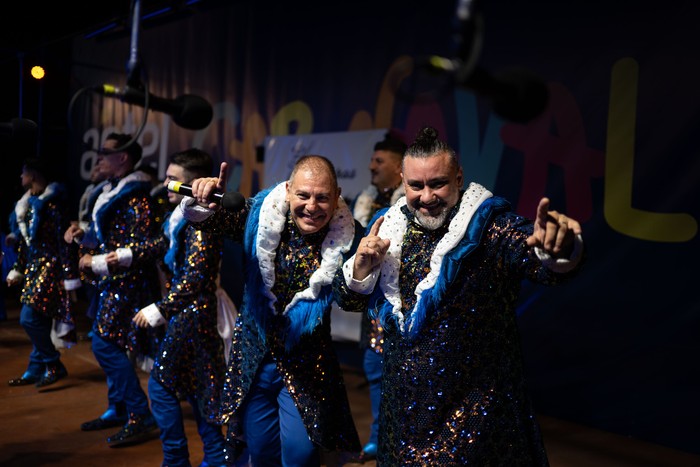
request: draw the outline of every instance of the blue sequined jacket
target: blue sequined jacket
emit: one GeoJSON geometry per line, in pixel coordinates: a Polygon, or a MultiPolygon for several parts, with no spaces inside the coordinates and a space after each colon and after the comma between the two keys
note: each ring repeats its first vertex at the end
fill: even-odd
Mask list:
{"type": "Polygon", "coordinates": [[[247,200],[245,208],[237,213],[220,209],[206,220],[197,224],[202,229],[227,235],[243,244],[246,272],[243,302],[236,322],[222,402],[222,418],[228,425],[228,437],[244,435],[238,422],[238,412],[250,389],[259,366],[267,355],[273,358],[301,415],[309,436],[314,443],[328,450],[356,452],[360,449],[359,439],[351,414],[340,366],[332,344],[330,328],[330,315],[332,299],[332,278],[338,265],[356,248],[363,230],[345,206],[343,222],[348,226],[351,246],[333,267],[328,282],[319,288],[317,299],[294,299],[298,294],[309,290],[309,278],[313,272],[319,270],[324,242],[332,235],[328,226],[317,233],[302,236],[284,208],[284,196],[264,207],[266,197],[274,198],[285,187],[282,183],[247,200]],[[275,252],[268,264],[260,251],[259,232],[263,238],[264,248],[275,252]],[[274,230],[278,238],[270,242],[267,230],[274,230]],[[275,210],[276,223],[269,223],[268,216],[275,210]]]}
{"type": "Polygon", "coordinates": [[[545,265],[525,242],[533,229],[530,221],[511,212],[509,204],[501,198],[491,197],[474,202],[473,215],[460,226],[456,216],[457,209],[470,203],[463,200],[453,211],[446,225],[433,231],[421,228],[401,201],[385,216],[384,225],[405,225],[391,244],[401,245],[396,260],[397,279],[395,291],[399,298],[393,304],[388,300],[389,282],[379,279],[373,293],[363,294],[348,289],[348,276],[352,269],[352,257],[336,276],[334,287],[339,304],[344,310],[369,311],[379,315],[385,330],[382,400],[380,411],[378,464],[388,466],[429,465],[452,466],[476,465],[513,466],[541,466],[549,464],[527,391],[515,310],[522,279],[550,285],[566,281],[576,273],[582,262],[570,271],[557,273],[545,265]],[[464,235],[443,251],[444,255],[437,263],[436,247],[442,239],[457,233],[464,235]],[[430,279],[431,268],[439,264],[438,274],[430,279]]]}
{"type": "Polygon", "coordinates": [[[106,340],[137,353],[152,356],[157,342],[150,331],[136,328],[132,321],[135,314],[142,308],[160,298],[160,283],[157,268],[157,255],[147,251],[153,238],[160,234],[160,227],[155,220],[150,197],[151,181],[145,173],[137,171],[107,185],[97,198],[92,214],[92,219],[84,238],[92,240],[81,245],[81,255],[85,253],[93,254],[93,272],[95,256],[122,249],[131,251],[132,262],[128,265],[121,265],[99,274],[87,273],[88,278],[95,279],[100,293],[93,330],[106,340]]]}
{"type": "Polygon", "coordinates": [[[16,272],[23,275],[23,285],[20,297],[21,303],[29,305],[51,318],[69,324],[75,324],[70,309],[70,303],[65,284],[72,281],[74,288],[79,285],[76,253],[63,239],[63,235],[69,224],[67,213],[67,199],[64,185],[55,182],[48,185],[42,194],[32,197],[28,190],[15,205],[14,216],[19,241],[17,259],[10,273],[16,272]]]}
{"type": "Polygon", "coordinates": [[[165,222],[163,235],[155,246],[164,258],[168,279],[167,294],[154,304],[166,322],[166,331],[155,359],[151,376],[176,393],[182,399],[194,395],[200,403],[202,412],[211,423],[218,422],[220,398],[225,372],[224,345],[217,328],[217,283],[223,248],[223,240],[220,236],[194,229],[181,217],[176,220],[177,215],[170,215],[165,222]]]}

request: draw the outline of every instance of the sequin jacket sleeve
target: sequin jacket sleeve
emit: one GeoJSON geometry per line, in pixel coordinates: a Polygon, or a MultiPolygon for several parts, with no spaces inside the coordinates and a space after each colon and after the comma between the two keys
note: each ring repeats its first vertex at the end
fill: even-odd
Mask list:
{"type": "Polygon", "coordinates": [[[237,211],[233,211],[225,209],[220,209],[216,211],[208,218],[202,222],[192,223],[196,228],[203,231],[226,236],[237,242],[242,242],[251,204],[256,198],[248,198],[244,208],[237,211]]]}
{"type": "Polygon", "coordinates": [[[216,302],[215,294],[223,248],[223,243],[220,236],[212,233],[197,230],[190,225],[185,228],[179,241],[183,244],[176,255],[175,266],[167,295],[155,304],[166,320],[181,312],[186,312],[182,307],[202,302],[202,306],[208,306],[213,309],[206,311],[215,317],[216,308],[212,304],[216,302]]]}
{"type": "Polygon", "coordinates": [[[181,230],[178,236],[173,275],[167,295],[155,305],[167,320],[166,333],[155,359],[152,376],[181,397],[195,395],[202,405],[203,412],[210,423],[217,421],[225,370],[224,346],[217,329],[217,278],[221,261],[223,242],[220,236],[200,231],[190,226],[181,230]]]}

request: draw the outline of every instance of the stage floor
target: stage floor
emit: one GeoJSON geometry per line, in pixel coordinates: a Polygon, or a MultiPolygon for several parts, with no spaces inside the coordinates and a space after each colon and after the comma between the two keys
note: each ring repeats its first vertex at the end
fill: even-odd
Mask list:
{"type": "MultiPolygon", "coordinates": [[[[51,386],[39,390],[33,386],[11,387],[6,382],[11,378],[19,376],[25,370],[31,345],[18,321],[19,309],[14,299],[8,299],[7,320],[0,322],[0,428],[0,467],[36,467],[41,466],[64,467],[153,467],[161,464],[160,440],[156,438],[139,445],[119,448],[109,448],[104,439],[118,430],[114,429],[92,432],[81,432],[80,423],[98,417],[106,408],[106,387],[103,373],[92,355],[89,341],[81,340],[72,348],[62,350],[62,359],[69,372],[68,377],[51,386]]],[[[552,467],[666,467],[700,467],[700,455],[686,453],[547,417],[539,417],[552,467]]],[[[351,364],[344,367],[349,398],[361,441],[366,441],[371,417],[367,387],[361,373],[351,364]]],[[[192,465],[197,466],[202,460],[201,444],[189,406],[183,403],[192,465]]],[[[142,387],[146,388],[147,374],[140,371],[142,387]]],[[[364,466],[375,467],[375,462],[367,462],[364,466]]],[[[79,335],[85,334],[79,323],[79,335]]]]}

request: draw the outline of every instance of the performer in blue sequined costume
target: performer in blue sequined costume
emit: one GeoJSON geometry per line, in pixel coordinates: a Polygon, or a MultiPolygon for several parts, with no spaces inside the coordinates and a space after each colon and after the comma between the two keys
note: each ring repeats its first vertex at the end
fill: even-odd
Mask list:
{"type": "Polygon", "coordinates": [[[362,236],[362,228],[353,218],[340,193],[333,164],[322,156],[307,156],[298,160],[287,183],[280,183],[247,200],[244,208],[238,211],[222,209],[211,212],[219,205],[207,202],[212,191],[223,191],[227,168],[224,162],[219,178],[195,180],[192,185],[194,199],[187,199],[179,206],[185,210],[185,216],[203,229],[229,235],[242,242],[246,264],[246,279],[243,303],[236,323],[223,395],[222,418],[228,425],[227,461],[234,462],[235,439],[245,438],[253,465],[320,465],[320,450],[350,453],[359,451],[360,446],[338,360],[332,345],[330,322],[333,275],[362,236]]]}
{"type": "MultiPolygon", "coordinates": [[[[163,234],[153,247],[163,259],[169,279],[166,296],[139,311],[133,321],[140,327],[166,326],[166,332],[154,362],[148,385],[152,411],[160,429],[163,454],[162,465],[170,467],[190,467],[189,452],[180,401],[187,400],[192,407],[204,452],[204,462],[209,466],[224,466],[224,437],[218,416],[220,398],[226,367],[223,342],[217,330],[217,283],[223,248],[223,237],[198,230],[188,225],[180,209],[175,209],[165,220],[163,234]]],[[[213,168],[212,156],[201,150],[193,148],[171,155],[164,182],[165,186],[172,181],[188,184],[194,179],[211,175],[213,168]]],[[[175,206],[184,196],[168,191],[168,201],[175,206]]]]}
{"type": "Polygon", "coordinates": [[[359,246],[356,255],[344,264],[333,285],[340,305],[344,310],[376,311],[385,330],[383,387],[377,463],[383,466],[435,465],[446,466],[544,466],[549,464],[538,425],[528,397],[515,312],[521,281],[525,279],[548,285],[564,282],[574,276],[582,264],[583,248],[580,223],[549,208],[549,199],[541,200],[534,222],[513,213],[508,203],[474,182],[462,191],[463,173],[454,151],[437,137],[437,131],[427,126],[407,150],[403,162],[403,181],[407,194],[379,217],[359,246]]]}
{"type": "Polygon", "coordinates": [[[112,133],[106,138],[98,156],[99,168],[109,181],[102,189],[94,205],[88,230],[82,236],[80,267],[83,272],[96,278],[99,295],[96,315],[92,329],[92,351],[106,375],[108,387],[108,409],[100,417],[83,424],[80,428],[86,431],[106,428],[122,422],[124,427],[118,432],[106,439],[110,447],[136,443],[149,438],[158,429],[149,409],[148,399],[142,388],[131,357],[152,356],[158,343],[156,332],[140,329],[131,321],[137,312],[160,297],[160,287],[155,257],[145,253],[153,239],[159,235],[160,226],[156,222],[150,199],[151,181],[149,175],[133,169],[142,156],[142,147],[128,135],[112,133]],[[127,421],[123,423],[120,407],[125,404],[127,421]]]}
{"type": "Polygon", "coordinates": [[[74,343],[74,319],[71,313],[68,291],[76,289],[80,286],[77,267],[77,259],[63,240],[63,232],[69,224],[67,213],[67,193],[63,184],[52,180],[49,170],[39,158],[26,159],[21,175],[22,185],[26,192],[15,205],[14,216],[17,227],[18,252],[16,261],[7,277],[8,285],[22,284],[20,299],[22,306],[20,313],[20,323],[33,343],[28,367],[23,375],[8,382],[12,386],[34,384],[38,387],[50,385],[67,375],[67,370],[60,360],[61,355],[51,338],[52,327],[57,331],[58,336],[67,338],[69,345],[74,343]]]}

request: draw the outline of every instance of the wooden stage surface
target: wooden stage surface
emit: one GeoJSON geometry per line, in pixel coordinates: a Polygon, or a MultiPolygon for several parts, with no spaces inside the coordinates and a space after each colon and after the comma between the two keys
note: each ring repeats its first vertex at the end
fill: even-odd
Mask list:
{"type": "MultiPolygon", "coordinates": [[[[38,389],[33,386],[9,387],[7,381],[22,374],[26,367],[31,346],[18,321],[19,310],[15,299],[9,298],[7,320],[0,322],[0,406],[0,467],[36,467],[41,466],[64,467],[150,467],[159,466],[162,461],[159,438],[138,445],[119,448],[109,448],[104,439],[118,430],[114,428],[102,431],[81,432],[80,423],[98,417],[106,409],[106,387],[103,373],[92,355],[89,341],[81,340],[70,349],[62,349],[62,359],[69,372],[68,377],[47,388],[38,389]]],[[[700,455],[691,454],[547,417],[539,418],[552,467],[700,467],[700,455]]],[[[369,397],[363,376],[356,368],[346,367],[345,374],[348,393],[361,440],[366,442],[370,421],[369,397]]],[[[202,459],[201,445],[189,406],[183,403],[192,465],[197,467],[202,459]]],[[[142,387],[146,388],[147,374],[140,372],[142,387]]],[[[78,324],[79,335],[87,333],[78,324]]],[[[375,467],[375,462],[367,462],[364,466],[375,467]]]]}

